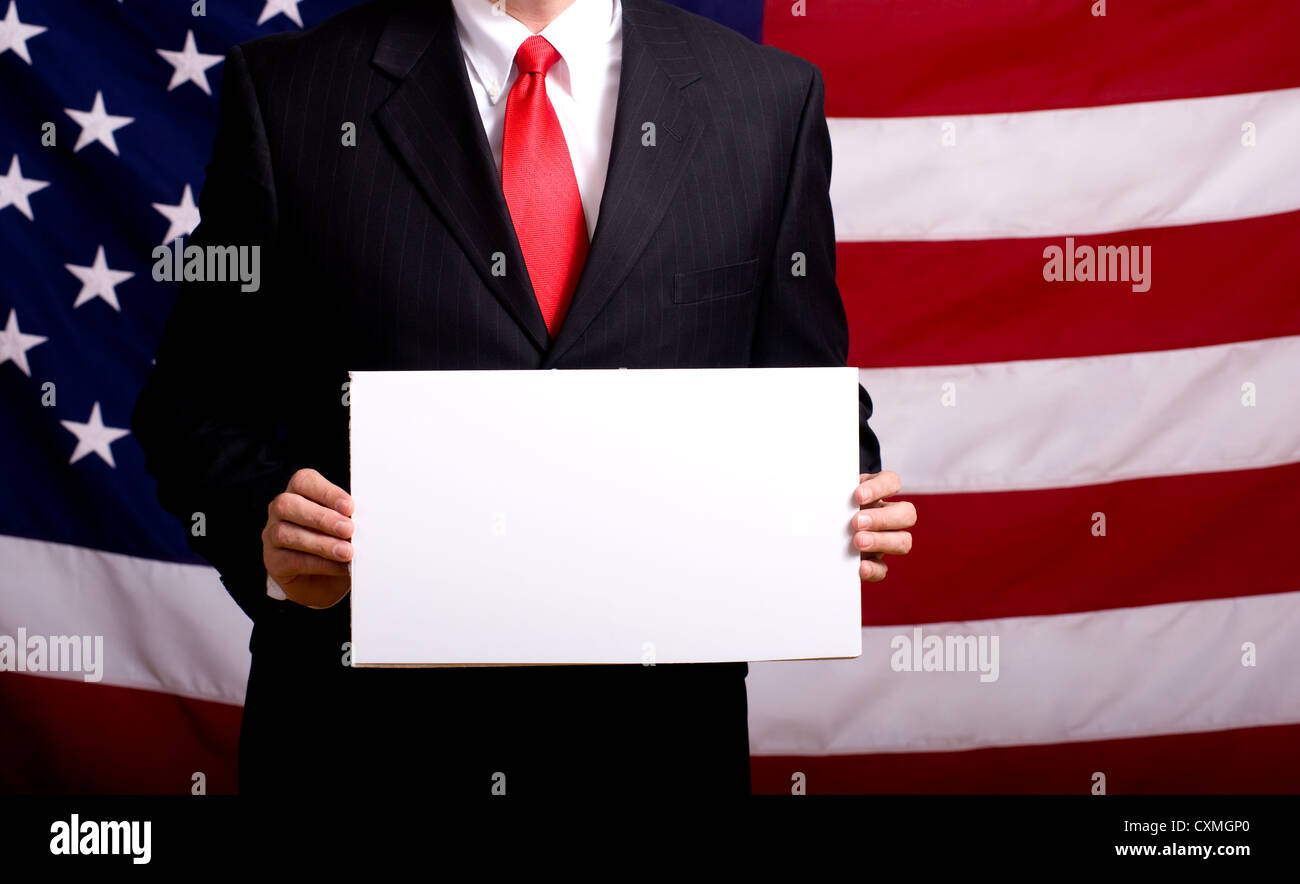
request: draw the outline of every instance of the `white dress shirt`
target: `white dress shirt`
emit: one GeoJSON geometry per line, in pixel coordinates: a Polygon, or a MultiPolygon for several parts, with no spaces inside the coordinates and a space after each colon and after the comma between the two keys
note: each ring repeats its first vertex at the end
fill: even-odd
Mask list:
{"type": "MultiPolygon", "coordinates": [[[[610,155],[622,58],[621,0],[576,0],[540,32],[562,57],[547,73],[546,90],[564,134],[582,201],[589,238],[594,236],[610,155]]],[[[468,77],[499,175],[501,164],[507,96],[518,75],[513,59],[520,45],[533,34],[525,24],[503,12],[493,0],[452,0],[468,77]]],[[[288,599],[282,588],[267,574],[267,594],[278,600],[288,599]]]]}
{"type": "MultiPolygon", "coordinates": [[[[585,214],[589,237],[593,237],[606,177],[612,139],[622,56],[621,3],[617,0],[576,0],[540,32],[561,56],[546,75],[546,90],[567,142],[585,214]]],[[[519,74],[512,62],[519,47],[533,33],[522,22],[504,13],[493,0],[453,0],[456,21],[471,86],[496,165],[500,172],[507,97],[519,74]]]]}

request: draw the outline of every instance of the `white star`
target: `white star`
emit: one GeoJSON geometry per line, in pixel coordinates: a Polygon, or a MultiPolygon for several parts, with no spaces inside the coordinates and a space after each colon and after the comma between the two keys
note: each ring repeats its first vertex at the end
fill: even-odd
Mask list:
{"type": "Polygon", "coordinates": [[[26,40],[45,32],[47,28],[23,23],[18,19],[15,0],[10,0],[7,15],[0,23],[0,55],[11,49],[30,66],[33,62],[26,46],[26,40]]]}
{"type": "Polygon", "coordinates": [[[49,182],[23,178],[18,157],[14,153],[9,171],[5,176],[0,177],[0,210],[12,205],[31,221],[35,219],[27,197],[49,186],[49,182]]]}
{"type": "Polygon", "coordinates": [[[82,282],[82,289],[73,305],[74,309],[96,297],[103,298],[114,310],[121,311],[116,297],[115,286],[133,277],[135,273],[110,269],[107,264],[104,248],[101,244],[98,249],[92,266],[88,267],[66,264],[65,267],[82,282]]]}
{"type": "Polygon", "coordinates": [[[265,0],[265,6],[257,22],[259,26],[276,15],[283,13],[300,27],[304,26],[297,6],[304,0],[265,0]]]}
{"type": "Polygon", "coordinates": [[[15,310],[11,308],[7,325],[0,333],[0,364],[12,360],[19,369],[30,378],[31,373],[25,352],[46,341],[46,337],[21,333],[19,329],[15,310]]]}
{"type": "Polygon", "coordinates": [[[99,402],[95,401],[89,419],[86,423],[64,420],[60,423],[77,437],[77,445],[69,461],[73,463],[93,452],[97,454],[114,469],[115,465],[111,450],[111,443],[129,434],[130,430],[105,426],[102,421],[99,402]]]}
{"type": "Polygon", "coordinates": [[[94,103],[90,111],[80,111],[65,107],[65,112],[75,120],[83,129],[74,148],[75,153],[95,141],[104,145],[115,155],[120,155],[112,132],[134,122],[134,118],[107,114],[101,92],[96,93],[94,103]]]}
{"type": "Polygon", "coordinates": [[[208,95],[212,95],[205,71],[224,60],[222,55],[198,53],[193,31],[188,30],[184,47],[181,51],[158,49],[157,53],[173,66],[174,70],[168,89],[170,91],[187,82],[193,82],[208,95]]]}
{"type": "Polygon", "coordinates": [[[174,206],[158,203],[152,203],[153,207],[170,221],[170,225],[162,244],[166,245],[182,234],[189,235],[200,222],[200,213],[194,203],[190,185],[186,184],[180,203],[174,206]]]}

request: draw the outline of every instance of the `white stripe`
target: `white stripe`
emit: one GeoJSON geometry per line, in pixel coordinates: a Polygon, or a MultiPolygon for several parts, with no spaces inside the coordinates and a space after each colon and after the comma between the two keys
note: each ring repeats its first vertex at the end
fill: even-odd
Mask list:
{"type": "MultiPolygon", "coordinates": [[[[749,680],[751,743],[755,754],[855,754],[896,751],[942,751],[990,746],[1079,741],[1300,722],[1300,645],[1290,639],[1300,633],[1300,592],[1074,614],[926,626],[924,633],[999,635],[999,679],[983,685],[975,672],[897,673],[889,667],[891,637],[912,632],[906,627],[877,627],[863,630],[863,656],[857,660],[752,664],[749,680]],[[1260,651],[1258,668],[1240,667],[1241,642],[1253,641],[1260,651]]],[[[0,583],[0,633],[13,636],[21,625],[31,635],[103,634],[105,649],[104,683],[240,704],[247,678],[249,625],[209,568],[167,563],[18,538],[0,536],[0,557],[9,564],[0,583]]],[[[49,673],[80,680],[78,673],[49,673]]]]}
{"type": "MultiPolygon", "coordinates": [[[[170,563],[11,536],[0,536],[0,560],[6,564],[0,579],[0,633],[14,638],[22,626],[29,635],[103,635],[103,684],[163,691],[177,695],[242,704],[249,668],[251,623],[229,596],[211,567],[170,563]]],[[[84,680],[79,672],[50,672],[51,676],[84,680]]]]}
{"type": "Polygon", "coordinates": [[[1061,743],[1209,731],[1300,722],[1300,642],[1300,592],[1071,614],[924,626],[924,635],[999,635],[999,678],[982,684],[976,672],[908,672],[891,669],[891,638],[912,633],[912,627],[864,628],[863,656],[855,660],[751,664],[748,680],[751,751],[758,755],[822,755],[965,750],[984,747],[1061,743]],[[1257,666],[1242,666],[1244,642],[1255,643],[1257,666]]]}
{"type": "Polygon", "coordinates": [[[885,466],[901,475],[906,493],[976,492],[1078,486],[1139,478],[1256,468],[1300,461],[1300,386],[1295,379],[1300,360],[1300,335],[1205,347],[1114,355],[962,365],[860,370],[860,380],[873,399],[876,415],[871,422],[879,437],[885,466]],[[1245,384],[1253,385],[1256,405],[1244,405],[1245,384]]]}
{"type": "Polygon", "coordinates": [[[834,160],[831,190],[838,240],[850,241],[986,239],[1088,234],[1239,219],[1300,209],[1300,175],[1296,174],[1296,145],[1300,143],[1300,88],[1222,96],[1070,109],[944,117],[830,118],[834,160]],[[1242,126],[1255,124],[1256,147],[1243,146],[1242,126]],[[943,145],[944,124],[952,124],[957,143],[949,148],[943,145]]]}

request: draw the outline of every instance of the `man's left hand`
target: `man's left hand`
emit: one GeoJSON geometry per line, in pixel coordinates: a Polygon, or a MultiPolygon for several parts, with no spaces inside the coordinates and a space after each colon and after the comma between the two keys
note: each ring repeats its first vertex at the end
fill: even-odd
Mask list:
{"type": "Polygon", "coordinates": [[[861,553],[860,577],[865,581],[876,582],[884,579],[889,568],[882,560],[883,554],[904,555],[910,552],[912,545],[912,536],[909,530],[916,524],[917,516],[914,504],[904,501],[889,501],[884,499],[899,492],[901,485],[898,475],[890,470],[874,474],[861,474],[860,483],[855,492],[855,499],[861,508],[852,523],[854,545],[861,553]]]}

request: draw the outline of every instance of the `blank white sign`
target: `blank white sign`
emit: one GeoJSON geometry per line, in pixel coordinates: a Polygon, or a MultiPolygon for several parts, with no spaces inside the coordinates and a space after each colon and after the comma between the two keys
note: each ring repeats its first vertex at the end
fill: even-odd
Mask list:
{"type": "Polygon", "coordinates": [[[351,652],[353,665],[676,663],[851,657],[861,654],[859,555],[852,548],[853,493],[859,474],[857,371],[852,368],[358,372],[351,373],[351,490],[355,503],[351,652]]]}

